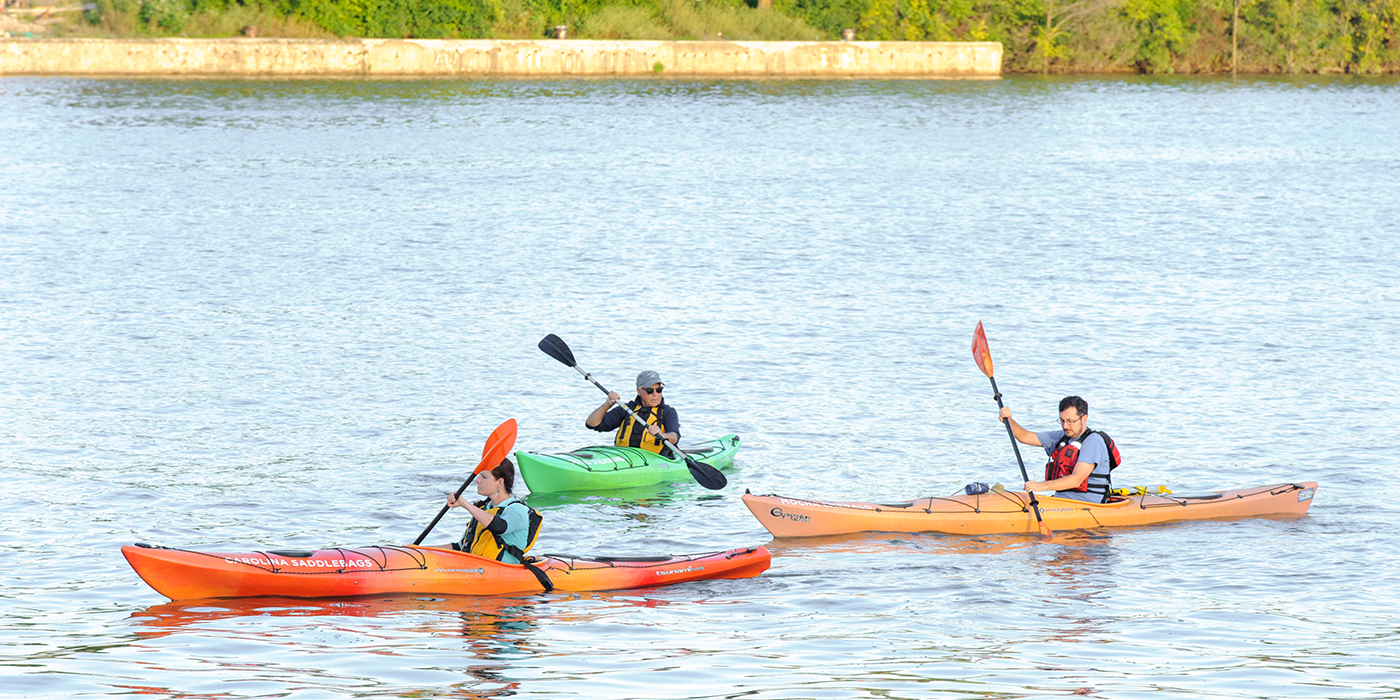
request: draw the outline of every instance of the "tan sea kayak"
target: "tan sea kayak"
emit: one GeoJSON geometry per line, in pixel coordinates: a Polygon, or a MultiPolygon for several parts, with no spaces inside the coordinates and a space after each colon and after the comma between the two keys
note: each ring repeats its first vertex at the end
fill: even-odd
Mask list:
{"type": "MultiPolygon", "coordinates": [[[[954,534],[1037,533],[1039,529],[1025,492],[1007,492],[925,498],[899,503],[830,502],[745,493],[743,501],[764,527],[777,537],[803,537],[873,531],[886,532],[938,532],[954,534]]],[[[1298,515],[1306,514],[1318,487],[1315,482],[1301,482],[1190,495],[1132,495],[1102,505],[1053,497],[1039,497],[1040,508],[1047,525],[1053,530],[1083,529],[1148,525],[1189,520],[1298,515]]]]}

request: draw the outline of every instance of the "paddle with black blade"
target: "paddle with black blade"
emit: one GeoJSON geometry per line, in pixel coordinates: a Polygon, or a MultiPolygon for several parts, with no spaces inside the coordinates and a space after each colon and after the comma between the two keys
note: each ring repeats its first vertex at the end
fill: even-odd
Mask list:
{"type": "MultiPolygon", "coordinates": [[[[702,486],[708,489],[717,490],[724,488],[727,484],[727,479],[719,470],[710,465],[698,461],[681,451],[676,445],[661,437],[663,443],[684,460],[691,476],[702,486]]],[[[540,350],[561,363],[574,369],[605,394],[611,393],[587,373],[578,367],[573,355],[566,343],[556,335],[550,333],[537,344],[540,350]]],[[[646,426],[646,422],[624,403],[618,403],[639,425],[646,426]]]]}
{"type": "MultiPolygon", "coordinates": [[[[1002,395],[997,388],[993,372],[993,365],[982,323],[979,321],[975,331],[972,347],[974,358],[979,368],[990,380],[996,402],[999,408],[1003,408],[1002,395]]],[[[1053,533],[1043,519],[1036,496],[1033,492],[1028,492],[1030,504],[1035,514],[1041,535],[1047,538],[1052,537],[1053,533]]],[[[1023,462],[1019,447],[1010,423],[1009,419],[1002,419],[1012,443],[1024,482],[1029,480],[1028,474],[1023,462]]]]}
{"type": "MultiPolygon", "coordinates": [[[[517,421],[512,418],[503,422],[491,433],[483,447],[481,460],[473,473],[454,494],[454,499],[459,498],[466,489],[479,474],[499,465],[514,445],[517,435],[517,421]]],[[[450,508],[445,504],[439,513],[413,543],[419,546],[450,508]]]]}

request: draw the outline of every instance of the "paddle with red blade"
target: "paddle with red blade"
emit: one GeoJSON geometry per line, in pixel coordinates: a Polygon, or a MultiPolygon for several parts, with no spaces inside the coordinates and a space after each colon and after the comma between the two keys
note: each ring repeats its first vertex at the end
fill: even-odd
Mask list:
{"type": "MultiPolygon", "coordinates": [[[[497,467],[510,451],[516,440],[518,427],[515,419],[511,418],[499,425],[489,436],[483,447],[481,460],[471,475],[456,492],[453,498],[459,498],[479,473],[497,467]]],[[[418,546],[424,540],[450,508],[446,504],[413,544],[418,546]]]]}
{"type": "MultiPolygon", "coordinates": [[[[708,489],[717,490],[724,488],[727,484],[727,479],[719,470],[712,466],[698,461],[683,452],[675,445],[663,437],[662,441],[673,453],[684,460],[691,475],[700,485],[708,489]]],[[[578,367],[573,355],[566,343],[555,334],[549,334],[537,344],[540,350],[561,363],[576,370],[587,380],[606,394],[611,393],[588,374],[578,367]]],[[[646,422],[624,403],[617,403],[639,424],[645,426],[646,422]]]]}
{"type": "MultiPolygon", "coordinates": [[[[975,330],[972,348],[973,356],[980,370],[989,378],[999,410],[1003,407],[1002,396],[997,387],[993,373],[993,365],[985,333],[980,320],[975,330]]],[[[1041,535],[1047,538],[1052,537],[1053,533],[1043,519],[1036,496],[1033,492],[1029,492],[1029,500],[1035,514],[1041,535]]],[[[1024,481],[1030,481],[1022,458],[1017,441],[1013,432],[1009,419],[1002,419],[1011,440],[1024,481]]]]}

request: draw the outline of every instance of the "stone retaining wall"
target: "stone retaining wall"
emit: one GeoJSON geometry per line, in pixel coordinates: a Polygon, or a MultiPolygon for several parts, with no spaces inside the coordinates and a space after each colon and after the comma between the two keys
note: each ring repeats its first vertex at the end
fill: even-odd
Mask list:
{"type": "Polygon", "coordinates": [[[18,39],[0,39],[0,74],[196,76],[451,76],[672,75],[722,77],[782,76],[793,77],[999,77],[1003,46],[995,42],[815,42],[531,40],[408,40],[374,39],[334,40],[245,38],[223,39],[18,39]]]}

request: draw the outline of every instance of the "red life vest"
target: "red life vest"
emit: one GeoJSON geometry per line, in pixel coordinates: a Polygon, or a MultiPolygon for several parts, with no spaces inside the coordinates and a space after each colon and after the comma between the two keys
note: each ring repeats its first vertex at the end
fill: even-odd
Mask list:
{"type": "MultiPolygon", "coordinates": [[[[1070,438],[1068,434],[1064,435],[1056,444],[1046,465],[1045,480],[1050,481],[1071,475],[1078,462],[1078,457],[1082,444],[1083,439],[1087,438],[1089,431],[1077,438],[1070,438]]],[[[1088,492],[1087,479],[1078,485],[1064,490],[1088,492]]]]}
{"type": "MultiPolygon", "coordinates": [[[[1057,442],[1046,465],[1046,482],[1073,474],[1083,442],[1097,431],[1087,430],[1077,438],[1071,438],[1066,434],[1057,442]]],[[[1092,491],[1102,495],[1106,501],[1111,485],[1110,476],[1097,474],[1098,464],[1095,470],[1078,485],[1061,490],[1069,491],[1086,492],[1092,491]]],[[[1109,474],[1120,464],[1121,458],[1116,445],[1106,433],[1099,432],[1109,455],[1109,474]]]]}

